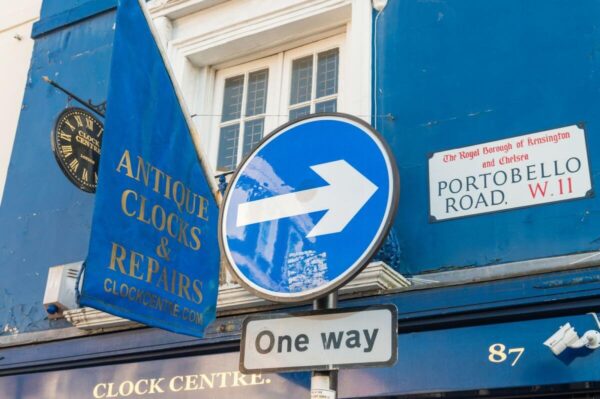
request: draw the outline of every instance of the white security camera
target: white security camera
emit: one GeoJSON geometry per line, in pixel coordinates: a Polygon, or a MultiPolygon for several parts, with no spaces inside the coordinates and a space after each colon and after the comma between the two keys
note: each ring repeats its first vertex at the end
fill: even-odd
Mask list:
{"type": "MultiPolygon", "coordinates": [[[[600,347],[600,332],[595,330],[589,330],[580,338],[574,328],[568,322],[566,324],[560,327],[558,331],[545,341],[544,345],[548,346],[554,354],[558,356],[567,348],[571,348],[575,349],[585,347],[589,349],[595,349],[600,347]]],[[[592,314],[598,323],[598,319],[595,313],[592,314]]]]}
{"type": "Polygon", "coordinates": [[[572,326],[568,323],[558,328],[560,329],[544,342],[544,345],[548,346],[555,355],[559,355],[568,347],[573,343],[579,339],[578,335],[572,326]]]}

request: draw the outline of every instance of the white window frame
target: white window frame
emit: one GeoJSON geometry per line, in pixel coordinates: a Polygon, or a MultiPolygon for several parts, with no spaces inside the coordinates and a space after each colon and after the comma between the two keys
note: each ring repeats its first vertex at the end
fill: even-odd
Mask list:
{"type": "MultiPolygon", "coordinates": [[[[340,50],[340,68],[338,81],[338,108],[371,122],[372,39],[373,8],[370,0],[279,0],[275,1],[253,0],[228,1],[224,0],[152,0],[149,4],[149,10],[164,44],[176,78],[181,88],[199,135],[200,147],[213,170],[206,173],[215,175],[219,141],[214,126],[220,120],[221,108],[215,113],[215,103],[222,105],[222,90],[217,79],[217,71],[255,60],[292,50],[317,41],[341,35],[345,38],[344,46],[340,50]],[[352,94],[347,97],[343,92],[352,94]]],[[[289,82],[286,88],[277,88],[285,100],[278,102],[286,106],[285,112],[278,110],[277,125],[288,120],[289,82]]],[[[220,287],[221,296],[225,286],[234,289],[233,297],[242,296],[244,304],[249,300],[226,272],[225,284],[220,287]]],[[[228,296],[227,302],[241,304],[228,296]]],[[[265,128],[265,133],[273,129],[273,125],[265,128]]]]}
{"type": "MultiPolygon", "coordinates": [[[[347,81],[344,77],[345,67],[351,60],[347,59],[345,50],[346,38],[346,34],[339,34],[304,46],[289,50],[284,53],[283,78],[281,91],[284,101],[281,101],[281,105],[279,109],[279,115],[281,115],[280,124],[287,122],[289,117],[289,113],[292,108],[298,108],[303,106],[295,103],[294,107],[290,105],[292,70],[293,61],[311,55],[313,56],[312,85],[312,91],[310,101],[311,113],[314,113],[315,104],[333,98],[337,99],[337,110],[340,112],[350,112],[345,107],[345,96],[346,92],[345,87],[347,81]],[[316,95],[317,57],[318,54],[335,48],[339,48],[339,57],[337,93],[333,95],[316,99],[316,95]]],[[[307,106],[309,102],[305,102],[307,106]]]]}
{"type": "MultiPolygon", "coordinates": [[[[349,92],[351,97],[339,92],[338,109],[360,117],[367,122],[371,121],[371,67],[373,10],[370,0],[279,0],[275,1],[253,0],[226,1],[222,0],[188,0],[170,1],[154,0],[150,5],[150,10],[164,42],[177,79],[180,85],[198,131],[200,146],[207,151],[205,155],[212,167],[216,168],[218,140],[214,133],[214,118],[207,115],[221,115],[214,112],[215,96],[220,96],[216,79],[216,71],[222,69],[300,47],[310,43],[341,34],[345,37],[344,55],[340,54],[340,70],[338,89],[349,92]]],[[[286,121],[288,112],[277,111],[280,116],[279,123],[286,121]]],[[[282,86],[281,93],[287,97],[289,93],[282,86]]]]}
{"type": "MultiPolygon", "coordinates": [[[[280,98],[279,86],[271,83],[280,81],[280,71],[281,55],[275,55],[232,67],[215,70],[214,100],[211,117],[212,122],[210,138],[208,143],[209,147],[209,160],[216,172],[217,167],[220,138],[221,117],[222,111],[225,81],[229,78],[241,75],[245,75],[244,83],[241,116],[239,120],[241,125],[247,120],[254,119],[245,117],[246,96],[248,87],[248,75],[253,72],[265,69],[269,70],[265,116],[264,133],[271,131],[277,126],[278,120],[270,116],[277,115],[280,98]]],[[[242,159],[243,147],[243,128],[240,128],[237,156],[238,165],[242,159]]]]}
{"type": "MultiPolygon", "coordinates": [[[[337,110],[344,112],[344,96],[346,92],[344,88],[344,65],[350,61],[344,59],[346,34],[337,34],[330,37],[267,57],[230,67],[219,69],[215,68],[214,102],[212,109],[209,142],[209,160],[216,173],[222,173],[217,168],[220,139],[221,119],[225,82],[229,78],[244,75],[244,89],[242,101],[241,124],[247,119],[244,117],[245,109],[248,75],[252,72],[268,68],[269,72],[264,130],[262,134],[266,135],[277,127],[288,121],[290,109],[298,106],[290,107],[289,103],[291,93],[292,65],[294,60],[308,56],[313,56],[312,92],[310,102],[311,112],[314,112],[315,103],[332,99],[337,99],[337,110]],[[316,99],[317,54],[337,48],[339,50],[338,89],[337,94],[316,99]]],[[[237,156],[237,164],[243,159],[243,131],[240,127],[237,156]]]]}

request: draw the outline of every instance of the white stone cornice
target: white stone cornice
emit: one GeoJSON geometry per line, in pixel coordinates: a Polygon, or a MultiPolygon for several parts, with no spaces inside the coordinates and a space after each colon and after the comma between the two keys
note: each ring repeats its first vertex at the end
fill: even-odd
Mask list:
{"type": "MultiPolygon", "coordinates": [[[[340,298],[347,298],[361,295],[378,294],[385,290],[405,288],[410,285],[410,281],[383,262],[374,262],[369,265],[350,282],[340,289],[340,298]]],[[[217,308],[218,315],[239,314],[249,310],[254,311],[273,307],[277,304],[257,297],[251,294],[238,284],[230,283],[220,287],[217,308]]],[[[96,330],[119,329],[140,327],[142,325],[92,308],[80,308],[64,311],[65,318],[76,327],[85,330],[96,330]]]]}
{"type": "Polygon", "coordinates": [[[91,308],[87,307],[69,310],[64,312],[65,319],[78,328],[86,330],[103,330],[140,327],[144,325],[138,323],[91,308]]]}
{"type": "Polygon", "coordinates": [[[250,12],[237,13],[230,24],[206,31],[198,30],[193,30],[188,34],[184,33],[176,35],[170,44],[183,56],[191,57],[197,65],[208,65],[220,62],[229,57],[239,57],[241,49],[247,48],[249,52],[256,52],[268,47],[272,48],[278,46],[278,41],[291,43],[290,38],[313,35],[321,31],[326,31],[342,25],[351,19],[350,0],[307,0],[279,8],[275,8],[270,12],[254,15],[250,12]],[[262,35],[259,43],[255,40],[257,35],[262,35]],[[268,32],[274,32],[271,36],[268,32]]]}
{"type": "Polygon", "coordinates": [[[179,18],[188,14],[196,12],[225,2],[229,0],[152,0],[148,2],[148,9],[153,17],[159,17],[164,16],[171,19],[179,18]]]}

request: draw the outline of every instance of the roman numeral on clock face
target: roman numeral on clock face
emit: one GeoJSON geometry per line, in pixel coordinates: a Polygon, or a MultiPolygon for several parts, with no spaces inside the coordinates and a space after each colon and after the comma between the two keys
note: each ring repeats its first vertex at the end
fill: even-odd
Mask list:
{"type": "Polygon", "coordinates": [[[59,131],[59,135],[60,139],[61,139],[65,141],[71,142],[72,138],[72,136],[62,131],[59,131]]]}
{"type": "Polygon", "coordinates": [[[76,172],[78,168],[79,164],[79,161],[77,159],[73,159],[69,164],[69,168],[74,172],[76,172]]]}
{"type": "Polygon", "coordinates": [[[71,145],[65,145],[61,147],[61,150],[64,156],[67,157],[73,154],[73,149],[71,145]]]}
{"type": "Polygon", "coordinates": [[[75,130],[75,126],[70,123],[68,119],[65,119],[64,121],[67,126],[73,131],[75,130]]]}

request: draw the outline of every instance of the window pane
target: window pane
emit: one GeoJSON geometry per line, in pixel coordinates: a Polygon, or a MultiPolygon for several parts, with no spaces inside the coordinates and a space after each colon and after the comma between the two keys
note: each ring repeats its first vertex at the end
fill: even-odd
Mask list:
{"type": "Polygon", "coordinates": [[[264,118],[253,120],[245,123],[244,130],[243,155],[247,155],[259,142],[263,138],[264,122],[264,118]]]}
{"type": "Polygon", "coordinates": [[[316,97],[318,98],[334,94],[336,94],[338,90],[338,78],[339,56],[339,50],[338,48],[323,52],[318,54],[317,79],[317,84],[316,97]]]}
{"type": "Polygon", "coordinates": [[[255,72],[249,74],[248,85],[246,111],[246,116],[251,116],[265,113],[266,106],[266,98],[268,79],[268,69],[255,72]]]}
{"type": "Polygon", "coordinates": [[[312,55],[300,59],[294,60],[292,64],[292,78],[290,98],[290,105],[291,105],[311,100],[312,82],[313,59],[312,55]]]}
{"type": "Polygon", "coordinates": [[[237,161],[237,154],[239,130],[239,124],[220,128],[220,139],[217,165],[217,169],[221,171],[229,171],[235,168],[237,161]]]}
{"type": "Polygon", "coordinates": [[[337,100],[333,99],[335,100],[323,101],[325,102],[316,103],[315,108],[315,113],[332,112],[336,112],[337,108],[337,100]]]}
{"type": "Polygon", "coordinates": [[[243,93],[244,75],[233,77],[225,80],[224,96],[223,100],[222,117],[223,122],[239,118],[241,114],[242,97],[243,93]]]}
{"type": "Polygon", "coordinates": [[[306,106],[306,107],[297,108],[292,110],[290,110],[289,118],[290,122],[301,117],[309,114],[310,112],[310,106],[306,106]]]}

